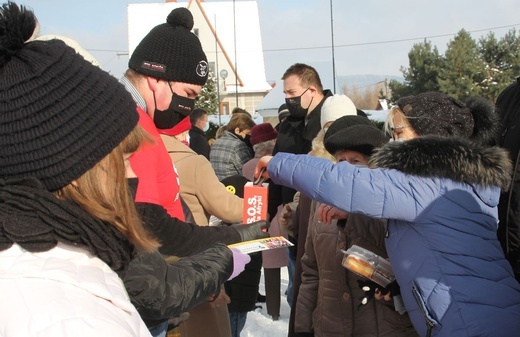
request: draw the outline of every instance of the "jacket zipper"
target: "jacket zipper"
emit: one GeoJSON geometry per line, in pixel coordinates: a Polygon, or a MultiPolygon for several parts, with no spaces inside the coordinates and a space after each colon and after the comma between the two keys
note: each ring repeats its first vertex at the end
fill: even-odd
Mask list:
{"type": "Polygon", "coordinates": [[[414,284],[412,287],[412,291],[415,299],[422,314],[426,322],[427,328],[427,330],[426,337],[430,337],[432,332],[432,330],[435,326],[436,324],[429,319],[427,315],[426,311],[423,305],[421,304],[423,303],[418,293],[417,287],[414,284]]]}

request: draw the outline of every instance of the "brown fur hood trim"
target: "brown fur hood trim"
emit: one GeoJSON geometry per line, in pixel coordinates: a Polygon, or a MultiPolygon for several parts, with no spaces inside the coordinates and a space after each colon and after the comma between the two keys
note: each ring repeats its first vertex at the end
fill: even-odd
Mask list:
{"type": "Polygon", "coordinates": [[[458,138],[448,138],[436,136],[425,136],[402,142],[391,142],[380,148],[372,155],[370,162],[371,167],[395,169],[407,174],[425,177],[447,178],[459,182],[464,182],[476,185],[489,186],[498,186],[505,190],[510,183],[512,168],[507,151],[498,147],[483,147],[464,139],[458,138]]]}

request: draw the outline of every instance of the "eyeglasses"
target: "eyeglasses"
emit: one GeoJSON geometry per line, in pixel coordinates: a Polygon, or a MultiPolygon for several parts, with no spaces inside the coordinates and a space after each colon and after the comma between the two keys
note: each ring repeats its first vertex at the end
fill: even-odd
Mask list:
{"type": "Polygon", "coordinates": [[[398,126],[394,127],[390,127],[390,130],[393,132],[397,130],[405,128],[409,128],[411,126],[398,126]]]}
{"type": "Polygon", "coordinates": [[[390,127],[390,131],[392,132],[392,138],[395,142],[396,139],[396,135],[395,132],[401,129],[409,128],[411,126],[397,126],[393,127],[390,127]]]}

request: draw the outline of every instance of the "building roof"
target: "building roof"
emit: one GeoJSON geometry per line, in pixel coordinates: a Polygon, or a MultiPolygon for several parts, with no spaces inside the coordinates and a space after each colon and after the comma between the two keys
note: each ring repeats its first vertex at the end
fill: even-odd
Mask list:
{"type": "Polygon", "coordinates": [[[187,7],[193,13],[195,22],[194,29],[198,29],[200,39],[209,62],[216,62],[218,66],[217,74],[224,69],[230,74],[226,86],[226,91],[235,91],[235,83],[239,84],[237,92],[267,92],[272,88],[266,80],[257,1],[237,1],[207,2],[196,0],[191,0],[187,2],[148,3],[144,4],[129,4],[127,9],[128,19],[128,25],[129,53],[131,54],[143,37],[156,25],[166,22],[166,18],[173,9],[179,7],[187,7]],[[236,74],[236,83],[234,74],[236,74]]]}

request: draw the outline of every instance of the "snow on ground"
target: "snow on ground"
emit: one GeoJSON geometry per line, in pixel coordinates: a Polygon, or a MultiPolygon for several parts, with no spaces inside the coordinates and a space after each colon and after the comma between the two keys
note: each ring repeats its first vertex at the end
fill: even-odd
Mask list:
{"type": "MultiPolygon", "coordinates": [[[[288,282],[288,275],[287,268],[281,268],[281,302],[280,319],[277,321],[273,321],[267,312],[265,303],[257,303],[262,306],[262,308],[248,313],[245,327],[242,331],[240,337],[286,337],[287,335],[288,325],[290,313],[290,308],[286,299],[285,292],[288,282]]],[[[260,293],[265,295],[263,272],[262,274],[260,284],[260,293]]]]}

